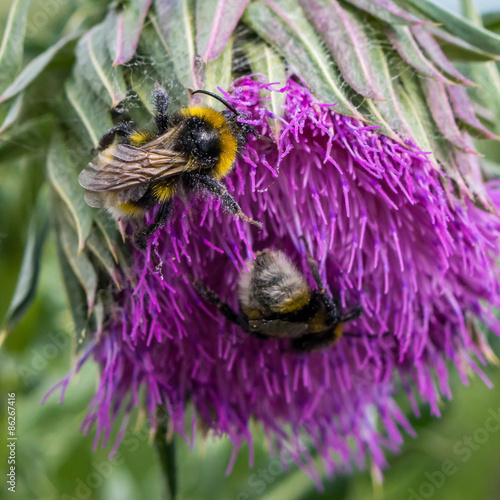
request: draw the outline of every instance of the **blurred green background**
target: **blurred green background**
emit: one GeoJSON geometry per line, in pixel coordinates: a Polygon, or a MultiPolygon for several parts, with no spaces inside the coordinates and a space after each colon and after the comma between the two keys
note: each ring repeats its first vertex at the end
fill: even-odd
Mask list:
{"type": "MultiPolygon", "coordinates": [[[[15,392],[17,415],[17,499],[163,499],[163,480],[146,425],[134,425],[138,416],[134,414],[118,454],[113,460],[109,459],[110,447],[92,452],[93,435],[86,437],[78,431],[96,387],[97,367],[90,361],[69,385],[63,405],[59,405],[59,390],[43,406],[39,403],[43,395],[69,372],[75,363],[72,357],[72,321],[67,308],[53,239],[51,235],[44,251],[38,294],[28,313],[10,334],[0,352],[0,429],[7,429],[6,394],[15,392]]],[[[325,493],[317,492],[313,482],[294,466],[285,473],[278,460],[270,458],[259,430],[255,432],[256,458],[254,468],[248,468],[248,448],[243,445],[231,476],[224,475],[233,448],[227,439],[198,440],[193,453],[181,439],[177,440],[180,499],[231,499],[236,500],[292,498],[306,500],[318,498],[403,500],[472,498],[490,500],[500,497],[500,370],[493,365],[485,370],[496,387],[490,390],[476,377],[472,377],[469,387],[463,386],[451,366],[454,401],[442,403],[442,419],[430,417],[427,407],[422,406],[422,419],[411,419],[419,438],[405,437],[406,442],[399,456],[388,455],[389,465],[382,485],[374,484],[370,472],[356,472],[348,477],[339,477],[334,481],[324,480],[325,493]]],[[[22,139],[0,141],[0,271],[2,290],[0,294],[0,317],[4,316],[13,292],[27,235],[27,227],[44,168],[27,137],[22,139]]],[[[30,59],[56,40],[78,6],[78,0],[60,0],[55,14],[47,17],[47,21],[28,38],[25,48],[25,60],[30,59]]],[[[39,100],[29,103],[31,109],[43,111],[47,99],[58,86],[47,79],[38,84],[39,100]]],[[[68,71],[68,57],[64,52],[52,62],[52,79],[68,71]]],[[[0,470],[4,479],[7,466],[6,432],[1,431],[0,470]]],[[[0,31],[3,31],[10,2],[0,2],[0,31]]],[[[51,128],[51,123],[44,123],[34,131],[43,137],[51,128]]],[[[40,12],[45,2],[34,2],[30,14],[40,12]]],[[[0,487],[0,498],[9,498],[5,481],[0,487]]],[[[493,351],[500,353],[500,342],[492,337],[493,351]]],[[[405,410],[409,404],[403,397],[399,402],[405,410]]],[[[95,2],[96,13],[101,10],[100,2],[95,2]]]]}

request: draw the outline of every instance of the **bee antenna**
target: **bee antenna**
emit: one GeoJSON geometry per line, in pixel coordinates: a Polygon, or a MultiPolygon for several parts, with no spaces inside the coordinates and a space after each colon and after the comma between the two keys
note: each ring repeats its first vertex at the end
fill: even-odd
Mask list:
{"type": "Polygon", "coordinates": [[[223,104],[229,109],[237,115],[239,114],[236,109],[225,100],[219,96],[209,91],[203,90],[198,90],[191,92],[191,94],[192,95],[199,93],[205,94],[210,96],[214,98],[223,104]]]}

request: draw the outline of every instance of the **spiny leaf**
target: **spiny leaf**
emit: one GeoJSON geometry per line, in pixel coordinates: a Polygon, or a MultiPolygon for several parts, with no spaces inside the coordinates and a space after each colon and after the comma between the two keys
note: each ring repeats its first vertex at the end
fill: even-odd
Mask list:
{"type": "Polygon", "coordinates": [[[112,127],[112,122],[108,112],[108,108],[102,100],[92,92],[85,80],[72,78],[66,82],[65,92],[69,102],[75,111],[88,134],[91,143],[91,147],[97,148],[100,137],[112,127]]]}
{"type": "Polygon", "coordinates": [[[176,77],[176,73],[168,45],[159,25],[157,16],[150,16],[151,25],[144,29],[139,43],[138,52],[146,62],[144,67],[135,65],[133,69],[141,70],[142,77],[137,72],[133,72],[134,88],[147,108],[152,114],[154,112],[151,100],[151,94],[157,80],[165,87],[168,92],[173,105],[184,106],[188,103],[186,90],[176,77]]]}
{"type": "Polygon", "coordinates": [[[86,252],[79,251],[77,234],[75,232],[62,216],[58,216],[58,232],[64,253],[69,264],[73,272],[77,278],[85,292],[89,316],[94,306],[97,289],[97,273],[88,258],[86,252]]]}
{"type": "MultiPolygon", "coordinates": [[[[480,207],[488,211],[496,212],[496,209],[492,203],[490,198],[486,190],[480,163],[478,157],[469,155],[465,152],[455,148],[454,153],[456,160],[456,164],[459,169],[466,184],[472,196],[473,202],[480,207]]],[[[474,148],[473,142],[467,132],[464,132],[464,139],[469,146],[469,148],[474,148]]]]}
{"type": "MultiPolygon", "coordinates": [[[[475,93],[486,108],[492,111],[494,117],[495,133],[500,136],[500,71],[495,63],[491,62],[483,64],[475,64],[471,65],[472,73],[476,81],[480,84],[480,88],[474,89],[475,93]]],[[[472,24],[477,26],[481,26],[482,21],[472,1],[468,0],[463,0],[462,4],[465,16],[469,19],[472,24]]]]}
{"type": "MultiPolygon", "coordinates": [[[[110,250],[104,235],[101,231],[91,230],[85,244],[85,249],[88,250],[88,255],[93,254],[97,262],[99,262],[107,273],[118,289],[120,290],[121,286],[118,280],[118,275],[115,256],[110,250]]],[[[70,214],[66,210],[62,210],[61,218],[66,226],[67,224],[74,231],[76,231],[76,227],[70,214]]]]}
{"type": "Polygon", "coordinates": [[[164,39],[164,43],[170,53],[178,80],[185,88],[200,89],[203,83],[202,72],[203,68],[197,58],[195,44],[194,17],[194,0],[155,0],[155,6],[161,35],[164,39]]]}
{"type": "Polygon", "coordinates": [[[84,290],[75,274],[63,249],[60,233],[58,231],[57,242],[58,261],[61,267],[62,279],[70,307],[75,329],[75,336],[77,352],[82,345],[88,328],[89,322],[87,303],[87,298],[84,290]]]}
{"type": "MultiPolygon", "coordinates": [[[[273,49],[263,42],[257,42],[247,43],[243,47],[253,73],[262,75],[266,82],[273,83],[284,86],[286,82],[286,69],[283,61],[273,49]]],[[[278,119],[268,119],[276,141],[278,141],[281,122],[279,118],[283,116],[286,94],[279,92],[271,92],[263,89],[261,97],[270,99],[263,101],[264,106],[275,115],[278,119]]]]}
{"type": "Polygon", "coordinates": [[[91,231],[86,242],[87,247],[106,271],[114,283],[118,290],[120,290],[121,286],[119,282],[116,264],[115,260],[101,233],[96,231],[91,231]]]}
{"type": "Polygon", "coordinates": [[[405,0],[410,4],[433,20],[442,24],[443,28],[472,45],[492,54],[500,55],[500,36],[489,31],[480,26],[475,25],[471,22],[452,13],[427,0],[405,0]]]}
{"type": "Polygon", "coordinates": [[[70,213],[74,221],[78,238],[77,251],[74,253],[79,253],[83,250],[86,239],[90,231],[92,224],[92,209],[84,202],[83,192],[78,183],[78,172],[73,161],[70,157],[68,153],[67,147],[60,133],[56,132],[53,137],[49,150],[47,162],[48,175],[52,185],[59,196],[70,213]]]}
{"type": "Polygon", "coordinates": [[[472,85],[477,85],[463,76],[446,57],[439,45],[430,33],[418,26],[411,28],[411,29],[414,36],[420,45],[441,71],[455,82],[459,84],[472,85]]]}
{"type": "Polygon", "coordinates": [[[23,94],[20,94],[15,100],[10,107],[0,128],[0,135],[7,129],[16,121],[20,114],[22,106],[23,98],[23,94]]]}
{"type": "Polygon", "coordinates": [[[315,26],[330,50],[344,78],[350,86],[360,94],[368,98],[382,100],[382,96],[374,85],[372,71],[369,59],[369,42],[363,28],[361,20],[356,17],[356,13],[350,9],[341,7],[337,0],[299,0],[308,18],[315,26]]]}
{"type": "Polygon", "coordinates": [[[429,23],[414,16],[390,0],[345,0],[349,3],[369,13],[373,16],[391,25],[398,24],[427,24],[429,23]]]}
{"type": "Polygon", "coordinates": [[[373,44],[370,48],[370,58],[374,67],[378,68],[374,73],[374,81],[378,88],[380,88],[383,94],[389,97],[386,101],[380,101],[368,100],[366,105],[377,121],[381,126],[384,133],[398,141],[402,139],[409,139],[423,147],[414,135],[411,127],[409,126],[399,108],[398,98],[393,87],[392,78],[386,58],[383,49],[378,45],[373,44]]]}
{"type": "Polygon", "coordinates": [[[116,246],[116,241],[118,233],[116,223],[108,217],[105,213],[99,212],[94,215],[94,221],[96,225],[103,237],[105,242],[116,263],[118,260],[116,246]]]}
{"type": "Polygon", "coordinates": [[[125,6],[122,11],[118,13],[117,17],[116,31],[113,35],[114,59],[113,65],[123,64],[129,61],[135,54],[139,40],[143,27],[144,21],[148,11],[152,3],[152,0],[130,0],[125,6]]]}
{"type": "Polygon", "coordinates": [[[9,87],[4,92],[0,97],[0,103],[16,95],[23,90],[44,70],[60,49],[66,45],[69,42],[79,37],[82,33],[73,33],[65,37],[31,61],[23,70],[9,87]]]}
{"type": "MultiPolygon", "coordinates": [[[[211,60],[206,64],[204,88],[206,90],[217,93],[217,86],[227,90],[232,80],[232,72],[231,74],[232,63],[233,38],[230,38],[225,47],[217,58],[211,60]]],[[[210,99],[210,106],[216,109],[221,109],[225,108],[223,104],[210,99]]],[[[210,96],[204,96],[207,98],[210,96]]]]}
{"type": "Polygon", "coordinates": [[[42,253],[49,227],[48,208],[48,201],[47,190],[42,188],[39,193],[38,198],[32,213],[30,223],[28,227],[28,236],[16,285],[8,310],[4,319],[2,331],[0,334],[0,347],[3,342],[7,334],[22,317],[30,306],[35,296],[40,268],[42,253]]]}
{"type": "MultiPolygon", "coordinates": [[[[432,118],[428,111],[425,100],[417,83],[412,77],[407,74],[401,74],[401,84],[396,86],[398,109],[412,132],[420,149],[425,152],[436,152],[432,142],[433,125],[432,118]]],[[[435,156],[431,155],[429,159],[436,170],[441,169],[435,156]]]]}
{"type": "Polygon", "coordinates": [[[127,90],[121,68],[116,66],[112,66],[113,59],[109,51],[108,43],[109,33],[112,33],[116,26],[117,20],[117,16],[115,12],[111,11],[102,23],[94,27],[81,38],[77,46],[76,53],[77,59],[74,72],[75,77],[85,80],[96,95],[111,106],[116,107],[121,101],[125,99],[127,90]]]}
{"type": "Polygon", "coordinates": [[[250,0],[203,0],[196,3],[196,36],[198,52],[204,62],[217,58],[228,42],[237,24],[250,0]]]}
{"type": "Polygon", "coordinates": [[[26,29],[28,11],[30,4],[30,0],[13,0],[7,20],[0,50],[0,93],[7,88],[17,75],[22,65],[24,41],[26,29]]]}
{"type": "Polygon", "coordinates": [[[455,121],[455,117],[448,98],[445,87],[442,83],[429,79],[423,82],[423,87],[429,108],[436,123],[443,136],[459,148],[463,149],[468,152],[475,153],[474,149],[471,150],[465,142],[455,121]]]}
{"type": "Polygon", "coordinates": [[[460,86],[448,86],[447,89],[456,117],[466,126],[470,133],[481,139],[500,139],[500,138],[488,130],[480,121],[476,115],[473,104],[470,99],[465,88],[460,86]]]}
{"type": "Polygon", "coordinates": [[[443,82],[450,83],[452,82],[441,74],[421,51],[408,26],[385,26],[385,31],[391,43],[403,60],[422,74],[428,77],[437,79],[443,82]]]}
{"type": "Polygon", "coordinates": [[[299,76],[303,78],[317,98],[329,103],[337,103],[337,112],[364,120],[363,116],[356,109],[341,89],[342,83],[340,76],[322,42],[318,37],[311,25],[305,20],[303,11],[295,0],[268,0],[249,3],[242,20],[275,48],[290,64],[299,76]]]}
{"type": "Polygon", "coordinates": [[[485,62],[499,59],[500,57],[473,46],[459,38],[439,28],[433,27],[429,27],[428,30],[437,40],[446,56],[450,59],[477,63],[478,62],[485,62]]]}

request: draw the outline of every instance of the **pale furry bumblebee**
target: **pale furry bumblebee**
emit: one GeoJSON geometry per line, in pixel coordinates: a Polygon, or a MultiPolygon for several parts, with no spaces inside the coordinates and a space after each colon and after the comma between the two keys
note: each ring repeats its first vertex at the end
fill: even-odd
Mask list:
{"type": "Polygon", "coordinates": [[[240,120],[247,118],[221,97],[204,90],[197,90],[191,94],[204,93],[220,101],[227,107],[226,111],[220,112],[208,107],[197,105],[185,107],[171,115],[167,115],[170,99],[164,88],[157,84],[152,96],[156,109],[154,130],[139,129],[133,122],[121,123],[113,128],[101,138],[98,148],[99,154],[80,174],[79,183],[85,190],[85,199],[88,205],[98,208],[107,208],[113,217],[143,217],[148,209],[156,205],[160,206],[155,222],[134,233],[133,242],[141,250],[146,249],[148,237],[167,222],[171,213],[173,199],[180,189],[190,193],[205,192],[220,198],[225,211],[261,228],[261,224],[247,217],[225,187],[220,181],[230,173],[236,160],[246,145],[248,133],[257,135],[252,126],[240,120]],[[121,136],[120,142],[113,144],[116,136],[121,136]]]}
{"type": "MultiPolygon", "coordinates": [[[[199,281],[193,279],[193,284],[201,297],[217,306],[222,314],[250,335],[262,339],[291,339],[291,350],[298,352],[308,352],[323,349],[331,346],[342,336],[344,323],[358,318],[362,312],[362,307],[358,305],[346,312],[342,310],[340,299],[336,293],[329,295],[323,283],[316,263],[306,245],[309,266],[317,289],[312,289],[302,274],[283,251],[266,249],[257,253],[255,260],[247,260],[246,265],[248,270],[241,273],[238,285],[240,312],[236,312],[215,293],[199,281]]],[[[346,334],[349,337],[360,337],[360,334],[346,334]]]]}

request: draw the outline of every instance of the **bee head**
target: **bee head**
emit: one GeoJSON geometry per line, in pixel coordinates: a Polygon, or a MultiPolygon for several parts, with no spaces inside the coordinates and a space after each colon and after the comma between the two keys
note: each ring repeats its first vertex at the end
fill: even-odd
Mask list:
{"type": "Polygon", "coordinates": [[[240,120],[247,120],[250,118],[246,114],[239,112],[230,104],[226,100],[211,92],[203,90],[197,90],[191,93],[193,95],[197,93],[202,93],[211,96],[226,106],[228,109],[222,113],[229,123],[233,133],[238,143],[240,149],[246,145],[247,141],[247,135],[252,134],[259,138],[259,135],[251,124],[240,120]]]}

